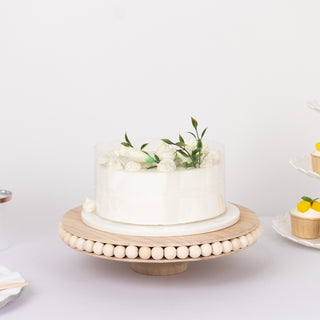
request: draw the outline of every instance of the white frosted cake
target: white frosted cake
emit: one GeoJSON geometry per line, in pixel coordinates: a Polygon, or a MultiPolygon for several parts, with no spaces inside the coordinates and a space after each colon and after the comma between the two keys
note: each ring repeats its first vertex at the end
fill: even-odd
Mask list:
{"type": "Polygon", "coordinates": [[[192,139],[185,141],[179,134],[179,141],[175,143],[167,139],[158,140],[148,144],[144,144],[140,147],[134,147],[126,134],[124,143],[107,143],[97,145],[95,149],[95,200],[87,199],[83,207],[84,212],[93,214],[103,219],[115,222],[136,225],[165,226],[183,224],[211,219],[221,215],[226,211],[225,198],[224,149],[221,144],[214,142],[207,142],[203,139],[206,129],[199,134],[197,120],[191,119],[195,131],[192,135],[192,139]]]}

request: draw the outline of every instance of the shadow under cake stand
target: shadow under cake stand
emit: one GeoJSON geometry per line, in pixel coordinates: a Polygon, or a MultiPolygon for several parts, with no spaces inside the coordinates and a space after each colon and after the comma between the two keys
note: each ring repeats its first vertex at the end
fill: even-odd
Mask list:
{"type": "Polygon", "coordinates": [[[81,216],[82,206],[70,210],[63,217],[59,225],[58,232],[60,237],[67,245],[76,250],[95,257],[118,261],[131,263],[131,268],[136,272],[148,275],[171,275],[180,273],[186,271],[189,262],[206,260],[221,257],[242,251],[253,245],[262,233],[262,225],[256,213],[240,205],[236,205],[240,210],[240,218],[237,223],[227,228],[221,230],[193,235],[156,237],[152,236],[136,236],[119,234],[101,231],[90,227],[83,223],[81,216]]]}

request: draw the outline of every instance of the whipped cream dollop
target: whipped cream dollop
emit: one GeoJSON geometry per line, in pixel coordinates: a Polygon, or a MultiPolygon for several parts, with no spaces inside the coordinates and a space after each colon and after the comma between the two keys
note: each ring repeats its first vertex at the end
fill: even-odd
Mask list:
{"type": "MultiPolygon", "coordinates": [[[[110,151],[99,155],[97,161],[99,165],[118,171],[124,170],[132,172],[149,169],[157,166],[157,170],[161,172],[170,172],[175,170],[179,167],[189,167],[182,164],[185,162],[190,163],[192,162],[191,157],[193,151],[197,149],[198,140],[193,138],[185,142],[185,144],[182,149],[182,154],[177,151],[177,147],[164,142],[157,146],[156,149],[148,152],[132,147],[121,145],[119,149],[110,151]],[[188,153],[190,156],[183,156],[188,153]],[[159,158],[160,162],[158,163],[159,158]]],[[[201,168],[206,168],[211,167],[219,163],[221,158],[220,151],[209,151],[208,143],[205,139],[202,143],[201,157],[199,163],[201,168]]]]}
{"type": "Polygon", "coordinates": [[[163,143],[157,147],[155,151],[155,154],[161,159],[159,160],[169,159],[174,160],[176,153],[176,149],[171,145],[164,143],[163,143]]]}
{"type": "Polygon", "coordinates": [[[316,150],[312,152],[312,155],[320,157],[320,151],[316,150]]]}
{"type": "Polygon", "coordinates": [[[158,171],[163,172],[171,172],[176,170],[176,166],[175,162],[171,159],[163,159],[165,160],[161,160],[157,167],[158,171]]]}
{"type": "Polygon", "coordinates": [[[111,151],[100,155],[98,159],[98,163],[101,165],[107,165],[108,163],[109,162],[113,160],[118,160],[119,158],[119,152],[117,150],[113,150],[111,151]]]}
{"type": "Polygon", "coordinates": [[[297,208],[293,209],[292,208],[291,212],[293,215],[304,218],[309,218],[313,219],[316,218],[320,219],[320,212],[316,211],[312,209],[309,209],[307,212],[303,213],[297,210],[297,208]]]}
{"type": "Polygon", "coordinates": [[[204,155],[204,159],[202,161],[201,166],[202,168],[206,168],[214,166],[215,164],[219,162],[221,157],[219,152],[217,151],[212,151],[204,155]]]}
{"type": "Polygon", "coordinates": [[[129,161],[125,166],[125,170],[128,171],[133,172],[140,171],[141,169],[141,164],[138,162],[133,161],[129,161]]]}
{"type": "Polygon", "coordinates": [[[95,212],[96,208],[96,201],[92,199],[86,198],[86,199],[82,207],[84,212],[91,213],[95,212]]]}
{"type": "Polygon", "coordinates": [[[111,159],[113,160],[109,160],[108,164],[107,162],[107,167],[111,169],[119,171],[119,170],[123,170],[124,166],[121,160],[119,159],[111,159]]]}

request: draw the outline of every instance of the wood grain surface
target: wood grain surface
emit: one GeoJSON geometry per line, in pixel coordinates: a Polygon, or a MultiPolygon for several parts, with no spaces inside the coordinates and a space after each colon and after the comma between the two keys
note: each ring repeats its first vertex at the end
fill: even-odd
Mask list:
{"type": "Polygon", "coordinates": [[[200,245],[202,244],[233,239],[249,233],[254,230],[259,226],[260,222],[256,213],[245,207],[238,205],[240,212],[240,220],[233,226],[217,231],[193,235],[164,237],[136,236],[123,235],[106,232],[91,228],[82,222],[81,217],[81,206],[72,209],[65,214],[62,219],[62,226],[64,230],[78,237],[100,242],[126,246],[131,245],[140,247],[143,246],[152,247],[159,246],[163,247],[172,246],[181,246],[200,245]]]}

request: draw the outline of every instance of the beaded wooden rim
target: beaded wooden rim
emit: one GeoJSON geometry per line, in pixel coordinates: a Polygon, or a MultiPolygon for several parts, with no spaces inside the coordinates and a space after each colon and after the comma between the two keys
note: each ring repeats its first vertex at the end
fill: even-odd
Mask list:
{"type": "Polygon", "coordinates": [[[147,237],[129,236],[104,232],[89,227],[82,222],[80,215],[81,211],[81,207],[74,208],[66,213],[59,225],[58,232],[60,237],[67,245],[76,250],[94,256],[112,260],[128,262],[159,263],[182,262],[194,261],[210,259],[228,255],[234,253],[239,252],[253,245],[262,233],[262,225],[255,213],[248,209],[238,205],[240,212],[240,218],[239,222],[228,228],[218,231],[195,235],[175,237],[147,237]]]}

